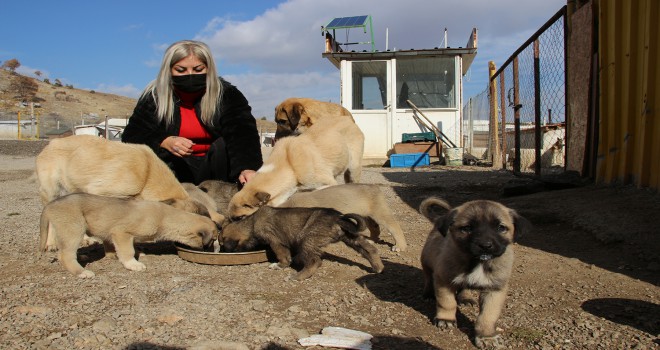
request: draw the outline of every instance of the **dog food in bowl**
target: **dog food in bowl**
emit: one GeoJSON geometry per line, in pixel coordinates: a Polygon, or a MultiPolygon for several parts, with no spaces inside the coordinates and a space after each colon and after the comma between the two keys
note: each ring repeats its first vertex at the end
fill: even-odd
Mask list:
{"type": "Polygon", "coordinates": [[[269,261],[266,250],[259,250],[255,251],[230,253],[222,252],[204,251],[185,246],[175,242],[175,246],[179,257],[187,261],[203,264],[214,265],[244,265],[269,261]]]}

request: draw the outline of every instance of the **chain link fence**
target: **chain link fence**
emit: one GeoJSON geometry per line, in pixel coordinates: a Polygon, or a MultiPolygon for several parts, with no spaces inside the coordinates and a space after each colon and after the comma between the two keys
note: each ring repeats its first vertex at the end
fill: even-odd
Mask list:
{"type": "Polygon", "coordinates": [[[490,83],[495,85],[495,96],[491,96],[488,88],[476,96],[469,98],[464,106],[464,126],[467,150],[478,161],[500,164],[517,173],[531,173],[538,175],[548,173],[563,172],[565,167],[566,122],[565,31],[566,7],[563,7],[518,49],[511,56],[490,78],[490,83]],[[492,98],[498,107],[496,111],[491,111],[492,98]],[[499,154],[503,157],[501,161],[492,158],[499,154]]]}

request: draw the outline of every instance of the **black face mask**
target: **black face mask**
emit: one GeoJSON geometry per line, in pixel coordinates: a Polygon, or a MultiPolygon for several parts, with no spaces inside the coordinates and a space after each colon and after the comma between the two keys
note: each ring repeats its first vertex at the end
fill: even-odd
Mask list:
{"type": "Polygon", "coordinates": [[[206,80],[207,74],[203,73],[204,74],[193,74],[178,76],[172,76],[173,86],[177,89],[184,92],[191,93],[200,91],[206,89],[206,80]]]}

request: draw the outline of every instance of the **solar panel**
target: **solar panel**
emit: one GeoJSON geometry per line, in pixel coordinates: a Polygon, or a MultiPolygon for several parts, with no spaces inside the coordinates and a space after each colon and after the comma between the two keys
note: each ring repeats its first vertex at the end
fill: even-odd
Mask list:
{"type": "Polygon", "coordinates": [[[334,19],[324,28],[329,29],[351,28],[354,27],[364,27],[367,20],[369,16],[367,14],[362,16],[343,17],[334,19]]]}

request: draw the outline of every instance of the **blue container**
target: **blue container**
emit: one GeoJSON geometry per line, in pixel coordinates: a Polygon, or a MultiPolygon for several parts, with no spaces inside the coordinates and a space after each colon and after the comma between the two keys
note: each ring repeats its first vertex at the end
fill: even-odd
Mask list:
{"type": "Polygon", "coordinates": [[[394,154],[390,155],[390,167],[405,167],[426,166],[430,165],[430,158],[428,153],[410,153],[408,154],[394,154]]]}
{"type": "Polygon", "coordinates": [[[421,133],[403,133],[402,136],[402,143],[411,142],[436,141],[436,137],[434,133],[432,132],[425,132],[421,133]]]}

